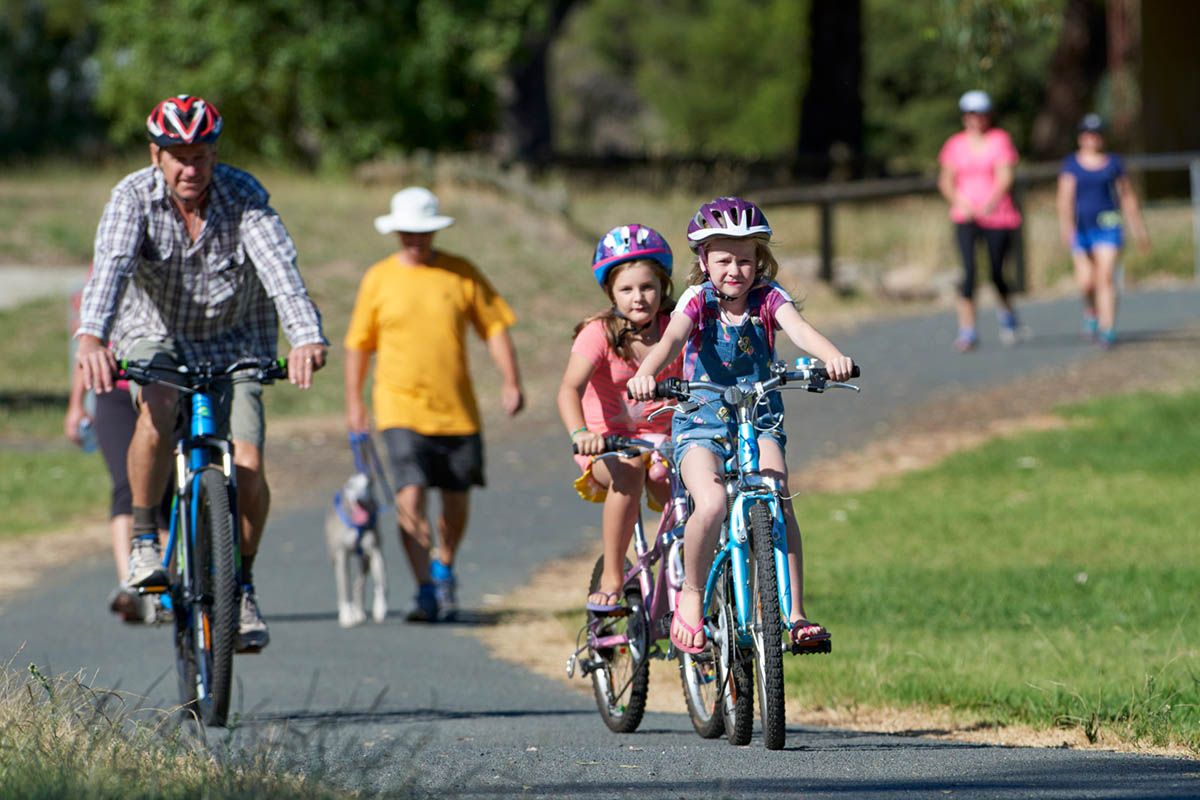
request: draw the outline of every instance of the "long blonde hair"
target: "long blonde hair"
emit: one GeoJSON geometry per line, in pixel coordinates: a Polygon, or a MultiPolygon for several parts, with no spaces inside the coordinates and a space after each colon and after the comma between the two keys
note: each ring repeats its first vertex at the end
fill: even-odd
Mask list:
{"type": "Polygon", "coordinates": [[[670,276],[660,263],[651,259],[637,259],[616,265],[607,274],[603,288],[612,305],[605,311],[589,316],[575,326],[573,337],[577,337],[584,327],[596,320],[603,320],[607,344],[623,361],[634,363],[632,344],[629,337],[637,329],[626,319],[618,315],[612,290],[616,277],[625,270],[638,266],[649,266],[660,281],[660,302],[657,314],[669,313],[674,309],[673,284],[670,276]]]}
{"type": "MultiPolygon", "coordinates": [[[[755,238],[756,262],[756,281],[774,281],[779,271],[779,265],[771,250],[769,242],[760,238],[755,238]]],[[[712,242],[724,239],[731,239],[735,237],[715,237],[702,244],[694,259],[689,275],[689,285],[699,285],[709,279],[702,265],[702,257],[701,253],[706,252],[707,246],[712,242]]]]}

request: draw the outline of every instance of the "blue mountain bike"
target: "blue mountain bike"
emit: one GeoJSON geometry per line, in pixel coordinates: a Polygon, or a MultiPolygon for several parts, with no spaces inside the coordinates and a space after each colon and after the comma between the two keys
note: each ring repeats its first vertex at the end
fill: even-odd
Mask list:
{"type": "Polygon", "coordinates": [[[168,536],[163,563],[168,585],[143,587],[141,593],[165,595],[164,602],[173,609],[175,654],[180,700],[183,709],[208,726],[222,727],[226,722],[233,685],[232,664],[236,643],[241,595],[241,558],[237,506],[236,475],[231,441],[216,435],[213,391],[217,383],[228,381],[235,373],[266,384],[287,376],[286,359],[246,359],[224,367],[207,364],[186,367],[154,359],[120,362],[119,376],[142,384],[157,383],[170,386],[191,397],[181,404],[184,431],[175,447],[175,474],[168,536]]]}
{"type": "MultiPolygon", "coordinates": [[[[736,412],[736,440],[723,465],[728,511],[712,566],[705,581],[703,605],[706,631],[711,647],[699,655],[686,657],[681,665],[688,710],[697,731],[707,738],[726,734],[732,744],[745,745],[750,741],[753,722],[753,686],[757,683],[765,748],[780,749],[784,746],[785,716],[782,654],[791,605],[786,526],[782,505],[788,489],[760,473],[758,431],[755,411],[771,393],[784,388],[799,388],[818,394],[833,386],[858,391],[858,387],[830,381],[824,368],[811,366],[811,359],[800,359],[794,372],[780,362],[772,366],[772,377],[758,382],[727,386],[706,382],[670,379],[658,383],[656,394],[690,403],[715,402],[693,392],[698,389],[720,393],[723,404],[736,412]]],[[[815,647],[788,646],[793,653],[830,652],[828,640],[815,647]]],[[[856,365],[853,377],[861,375],[856,365]]]]}

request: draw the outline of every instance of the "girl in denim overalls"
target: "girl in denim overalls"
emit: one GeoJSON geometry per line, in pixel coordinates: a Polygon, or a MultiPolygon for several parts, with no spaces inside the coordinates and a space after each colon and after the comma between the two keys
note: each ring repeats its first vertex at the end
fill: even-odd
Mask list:
{"type": "MultiPolygon", "coordinates": [[[[702,205],[688,226],[689,244],[698,256],[692,273],[692,287],[683,295],[659,343],[646,355],[627,387],[637,400],[653,399],[656,373],[684,350],[684,378],[725,384],[769,378],[776,330],[782,330],[795,345],[824,361],[832,380],[846,380],[854,364],[800,315],[787,293],[772,281],[779,270],[768,244],[772,232],[762,211],[750,201],[725,196],[702,205]]],[[[703,588],[695,582],[709,571],[718,533],[726,515],[726,497],[722,479],[725,443],[733,440],[733,414],[716,398],[689,415],[675,415],[672,429],[681,476],[695,504],[685,529],[685,579],[672,622],[671,640],[679,650],[695,654],[707,646],[702,617],[703,588]]],[[[787,522],[792,605],[789,617],[792,641],[801,646],[815,646],[831,637],[823,627],[808,620],[804,611],[801,539],[790,505],[783,503],[787,522]]],[[[782,399],[775,393],[759,412],[760,450],[761,472],[787,487],[782,399]]]]}

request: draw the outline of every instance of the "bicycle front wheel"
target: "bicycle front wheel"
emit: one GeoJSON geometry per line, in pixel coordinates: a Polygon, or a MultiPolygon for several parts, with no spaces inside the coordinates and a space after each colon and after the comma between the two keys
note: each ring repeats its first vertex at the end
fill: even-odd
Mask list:
{"type": "MultiPolygon", "coordinates": [[[[649,639],[641,591],[636,582],[624,586],[625,610],[617,615],[600,617],[589,622],[588,630],[590,671],[595,699],[600,714],[608,729],[618,733],[633,733],[643,719],[649,691],[649,639]]],[[[603,555],[595,563],[588,592],[598,591],[603,569],[603,555]]],[[[626,572],[631,565],[626,561],[626,572]]]]}
{"type": "Polygon", "coordinates": [[[753,573],[753,634],[755,671],[758,687],[764,744],[767,749],[778,750],[784,746],[785,732],[785,713],[782,629],[772,533],[773,517],[767,504],[758,501],[749,510],[752,549],[754,554],[753,573]]]}
{"type": "Polygon", "coordinates": [[[190,592],[186,586],[172,597],[176,604],[176,660],[182,704],[207,726],[222,727],[226,724],[232,689],[232,662],[237,633],[239,588],[234,520],[231,512],[227,485],[222,475],[214,470],[203,470],[194,485],[195,489],[190,505],[194,509],[188,565],[190,592]]]}

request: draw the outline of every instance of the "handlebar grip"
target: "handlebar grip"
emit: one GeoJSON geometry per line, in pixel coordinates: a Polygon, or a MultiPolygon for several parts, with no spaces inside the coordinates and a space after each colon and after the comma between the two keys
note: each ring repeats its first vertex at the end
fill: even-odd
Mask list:
{"type": "Polygon", "coordinates": [[[655,397],[661,399],[673,399],[679,397],[687,391],[687,384],[679,378],[668,378],[657,383],[655,389],[655,397]]]}
{"type": "MultiPolygon", "coordinates": [[[[826,367],[813,367],[811,370],[812,375],[829,381],[831,378],[826,367]]],[[[852,368],[849,378],[857,378],[861,376],[861,370],[859,365],[855,364],[852,368]]]]}
{"type": "MultiPolygon", "coordinates": [[[[630,443],[627,438],[617,435],[608,435],[604,437],[603,452],[611,452],[623,450],[629,447],[630,443]]],[[[573,443],[572,448],[573,454],[579,455],[577,445],[573,443]]]]}

